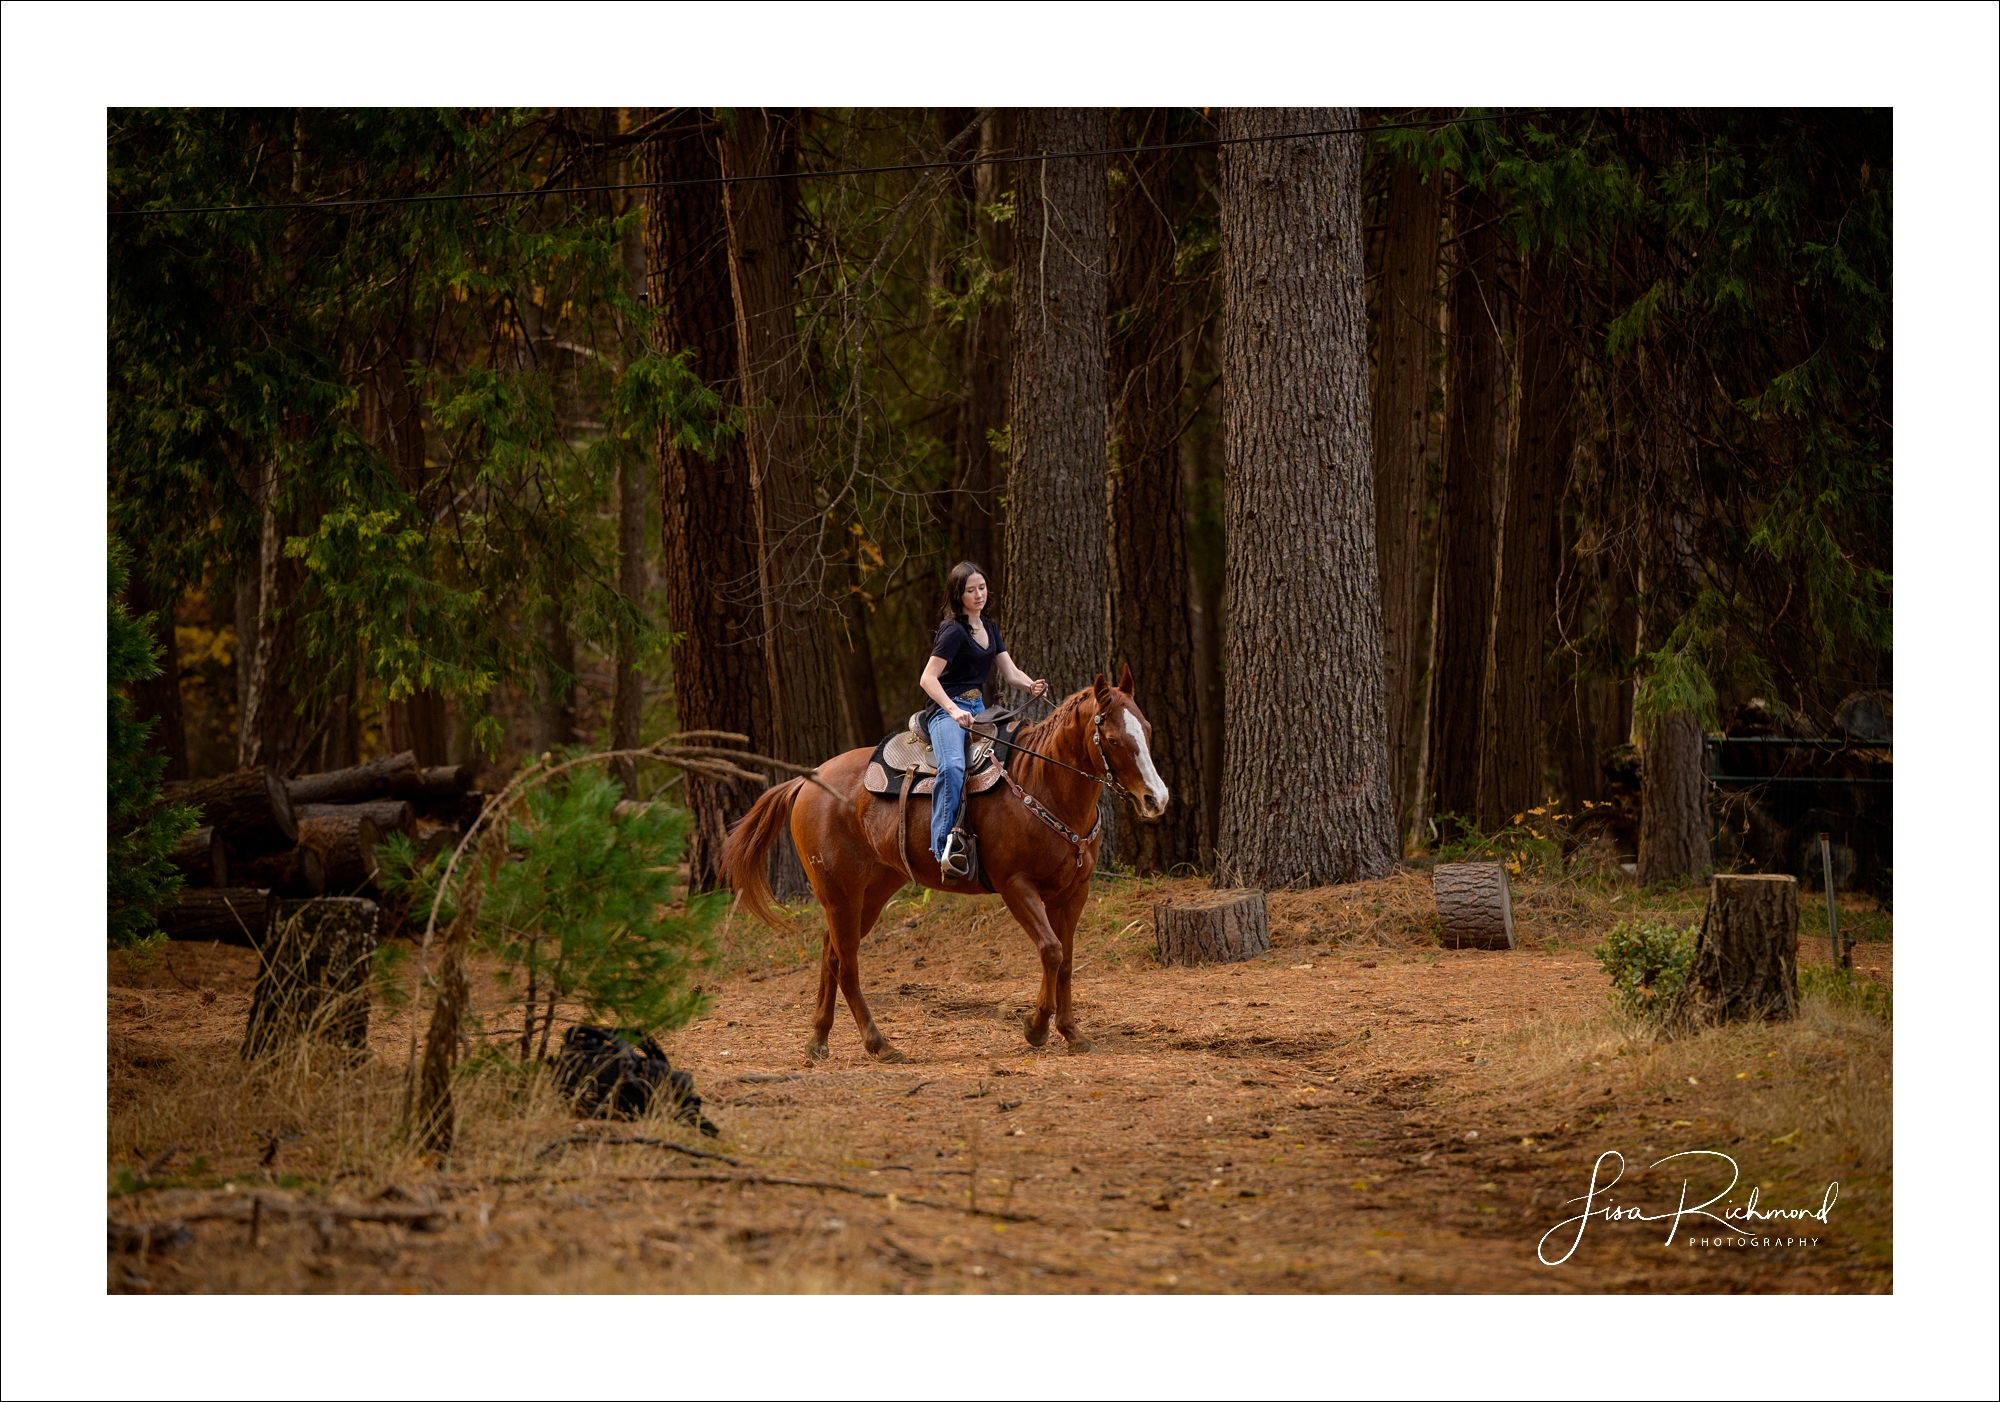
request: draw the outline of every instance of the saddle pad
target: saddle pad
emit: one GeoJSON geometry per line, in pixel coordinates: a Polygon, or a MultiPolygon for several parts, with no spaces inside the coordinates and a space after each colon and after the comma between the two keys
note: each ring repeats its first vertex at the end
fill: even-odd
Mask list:
{"type": "MultiPolygon", "coordinates": [[[[932,747],[904,731],[886,737],[877,750],[886,768],[901,771],[914,768],[921,774],[935,774],[937,766],[932,747]]],[[[994,739],[974,736],[971,741],[967,758],[967,772],[971,773],[981,768],[994,748],[994,739]]]]}
{"type": "MultiPolygon", "coordinates": [[[[892,736],[877,746],[864,771],[864,789],[872,795],[893,799],[899,795],[904,770],[891,763],[885,754],[900,737],[892,736]]],[[[1002,782],[1001,767],[991,762],[991,745],[978,752],[977,766],[968,769],[964,791],[968,795],[982,793],[1002,782]]],[[[936,781],[935,765],[924,764],[917,767],[918,779],[912,786],[911,794],[919,796],[932,794],[936,781]]]]}

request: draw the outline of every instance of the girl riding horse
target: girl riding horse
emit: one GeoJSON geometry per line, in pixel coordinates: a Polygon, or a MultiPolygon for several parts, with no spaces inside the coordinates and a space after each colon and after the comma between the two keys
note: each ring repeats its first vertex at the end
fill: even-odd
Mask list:
{"type": "Polygon", "coordinates": [[[1039,698],[1047,696],[1048,682],[1028,677],[1009,657],[996,624],[983,618],[989,591],[982,569],[969,561],[961,561],[947,576],[947,604],[919,685],[934,703],[925,719],[937,764],[931,823],[930,851],[947,877],[963,877],[967,872],[964,835],[958,824],[964,784],[967,732],[986,710],[984,697],[991,671],[997,670],[1002,681],[1039,698]]]}

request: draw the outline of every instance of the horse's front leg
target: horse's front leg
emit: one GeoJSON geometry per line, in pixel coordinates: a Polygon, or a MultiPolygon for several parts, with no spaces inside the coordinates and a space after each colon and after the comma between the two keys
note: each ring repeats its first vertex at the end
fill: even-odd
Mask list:
{"type": "Polygon", "coordinates": [[[1074,964],[1074,935],[1088,896],[1088,881],[1078,882],[1076,890],[1050,909],[1051,921],[1060,938],[1061,954],[1056,983],[1056,1028],[1064,1038],[1069,1054],[1076,1055],[1094,1051],[1094,1043],[1082,1033],[1075,1019],[1072,1006],[1072,979],[1074,964]]]}
{"type": "Polygon", "coordinates": [[[1030,1045],[1039,1047],[1046,1044],[1050,1023],[1056,1012],[1058,979],[1064,956],[1064,942],[1057,933],[1041,895],[1025,876],[1016,876],[1003,883],[1000,893],[1009,910],[1035,943],[1043,968],[1043,979],[1035,1011],[1026,1022],[1025,1035],[1030,1045]]]}

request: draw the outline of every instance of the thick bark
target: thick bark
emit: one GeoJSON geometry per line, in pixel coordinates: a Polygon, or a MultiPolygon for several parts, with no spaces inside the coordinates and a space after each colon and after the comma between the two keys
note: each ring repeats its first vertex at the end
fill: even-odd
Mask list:
{"type": "Polygon", "coordinates": [[[1563,489],[1573,437],[1571,415],[1572,382],[1561,325],[1562,288],[1543,258],[1531,258],[1523,265],[1518,343],[1520,401],[1506,473],[1506,492],[1500,527],[1499,563],[1481,750],[1480,827],[1490,832],[1546,799],[1543,700],[1546,649],[1554,618],[1554,544],[1558,536],[1556,515],[1563,489]]]}
{"type": "Polygon", "coordinates": [[[419,766],[413,752],[405,751],[386,756],[362,765],[291,779],[286,786],[294,804],[351,803],[367,799],[415,792],[421,789],[426,771],[419,766]]]}
{"type": "Polygon", "coordinates": [[[1440,921],[1441,941],[1445,948],[1507,950],[1517,947],[1506,868],[1499,862],[1459,862],[1439,864],[1433,871],[1434,898],[1440,921]]]}
{"type": "Polygon", "coordinates": [[[1459,237],[1451,280],[1447,342],[1446,440],[1439,531],[1428,766],[1430,812],[1477,817],[1480,745],[1496,571],[1497,425],[1507,392],[1496,313],[1500,303],[1497,235],[1491,201],[1479,192],[1463,188],[1453,206],[1459,237]]]}
{"type": "MultiPolygon", "coordinates": [[[[644,543],[645,485],[641,465],[626,458],[620,462],[616,475],[618,578],[618,593],[636,612],[644,607],[645,562],[644,543]]],[[[644,682],[636,666],[636,641],[631,629],[620,629],[616,651],[612,699],[611,749],[634,749],[639,745],[644,682]]],[[[629,798],[638,797],[636,762],[628,758],[613,762],[613,771],[629,798]]]]}
{"type": "MultiPolygon", "coordinates": [[[[1209,408],[1190,415],[1196,431],[1183,433],[1183,475],[1189,573],[1189,617],[1203,782],[1204,828],[1211,844],[1203,866],[1212,864],[1214,836],[1219,832],[1225,705],[1222,647],[1224,628],[1223,587],[1226,565],[1226,548],[1218,510],[1224,458],[1224,437],[1220,424],[1220,394],[1207,393],[1209,408]]],[[[1190,336],[1184,350],[1190,382],[1199,394],[1218,380],[1222,317],[1189,308],[1190,336]]]]}
{"type": "Polygon", "coordinates": [[[181,841],[169,855],[169,859],[188,885],[224,887],[230,885],[230,866],[226,840],[217,834],[212,826],[204,826],[196,829],[181,841]]]}
{"type": "Polygon", "coordinates": [[[276,902],[269,889],[239,887],[182,888],[175,904],[157,912],[158,927],[172,940],[212,940],[238,946],[256,947],[262,942],[275,914],[276,902]]]}
{"type": "MultiPolygon", "coordinates": [[[[673,656],[673,684],[678,728],[728,730],[751,735],[754,748],[769,752],[769,694],[760,638],[753,504],[746,447],[740,436],[721,443],[711,457],[673,446],[664,432],[657,445],[662,523],[662,561],[669,625],[684,636],[673,656]]],[[[654,348],[666,355],[692,350],[695,372],[733,408],[739,401],[735,317],[720,187],[712,184],[682,184],[653,191],[647,222],[648,301],[661,311],[654,348]]],[[[720,858],[725,831],[755,800],[756,790],[740,781],[720,781],[689,775],[683,785],[693,821],[687,857],[693,890],[713,890],[721,883],[720,858]]],[[[720,174],[718,158],[699,129],[676,125],[645,145],[644,178],[661,182],[705,180],[720,174]]]]}
{"type": "Polygon", "coordinates": [[[1409,804],[1408,790],[1422,738],[1415,728],[1421,704],[1417,683],[1423,669],[1417,643],[1426,628],[1431,600],[1420,592],[1420,556],[1437,312],[1443,179],[1403,165],[1391,171],[1379,283],[1378,362],[1372,407],[1377,548],[1383,620],[1384,676],[1392,789],[1402,831],[1409,804]]]}
{"type": "Polygon", "coordinates": [[[273,768],[261,766],[210,779],[168,787],[162,794],[167,802],[196,806],[204,824],[242,850],[271,850],[291,846],[298,837],[297,817],[283,778],[273,768]]]}
{"type": "MultiPolygon", "coordinates": [[[[1370,435],[1362,253],[1360,136],[1253,142],[1224,148],[1221,222],[1226,323],[1223,358],[1229,433],[1223,509],[1229,534],[1226,761],[1217,882],[1270,888],[1381,877],[1398,853],[1387,757],[1370,435]]],[[[1357,124],[1350,109],[1227,109],[1221,124],[1225,139],[1357,124]]]]}
{"type": "Polygon", "coordinates": [[[1157,903],[1153,908],[1158,960],[1164,966],[1234,962],[1258,957],[1270,948],[1266,900],[1262,891],[1232,891],[1207,895],[1175,903],[1157,903]]]}
{"type": "MultiPolygon", "coordinates": [[[[1126,157],[1111,208],[1109,301],[1118,331],[1109,337],[1111,457],[1107,551],[1111,662],[1133,666],[1141,707],[1153,722],[1152,757],[1173,798],[1166,815],[1157,822],[1141,822],[1121,803],[1116,848],[1122,860],[1143,875],[1185,864],[1205,868],[1214,842],[1207,818],[1190,625],[1183,497],[1178,449],[1184,371],[1178,345],[1183,326],[1173,299],[1175,240],[1170,220],[1172,155],[1126,157]]],[[[1164,140],[1165,112],[1134,113],[1119,134],[1119,145],[1164,140]]]]}
{"type": "Polygon", "coordinates": [[[1689,975],[1667,1017],[1668,1025],[1683,1029],[1740,1020],[1788,1020],[1796,1015],[1798,1003],[1796,955],[1799,919],[1799,895],[1797,879],[1788,875],[1717,875],[1697,940],[1689,975]]]}
{"type": "Polygon", "coordinates": [[[1713,866],[1707,801],[1709,782],[1706,774],[1703,730],[1692,714],[1675,711],[1643,725],[1641,743],[1644,758],[1637,867],[1639,880],[1644,884],[1703,874],[1713,866]]]}
{"type": "Polygon", "coordinates": [[[264,946],[241,1054],[247,1060],[272,1053],[297,1040],[312,1038],[362,1053],[367,1049],[369,994],[379,914],[372,900],[335,898],[281,901],[264,946]]]}
{"type": "MultiPolygon", "coordinates": [[[[989,290],[969,312],[961,328],[960,352],[962,389],[953,431],[954,487],[949,507],[948,531],[955,556],[981,564],[995,589],[1006,579],[1006,456],[993,440],[1006,432],[1012,363],[1012,309],[996,289],[1013,262],[1014,224],[993,219],[988,213],[1014,188],[1016,166],[992,164],[974,167],[961,181],[972,235],[983,263],[989,290]]],[[[1012,114],[998,109],[986,117],[980,139],[980,156],[1013,153],[1012,114]]],[[[959,127],[954,124],[945,136],[956,136],[959,127]]]]}
{"type": "MultiPolygon", "coordinates": [[[[1028,162],[1015,169],[1017,199],[1007,540],[1007,583],[993,604],[1013,658],[1030,675],[1047,678],[1057,698],[1083,686],[1108,667],[1106,603],[1106,333],[1107,176],[1104,158],[1028,162]]],[[[1024,154],[1103,149],[1109,144],[1108,114],[1102,109],[1042,108],[1013,111],[1017,145],[1024,154]]]]}

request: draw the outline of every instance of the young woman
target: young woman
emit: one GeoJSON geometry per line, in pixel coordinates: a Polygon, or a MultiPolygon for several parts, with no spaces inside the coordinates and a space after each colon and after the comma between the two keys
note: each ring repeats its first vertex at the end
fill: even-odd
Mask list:
{"type": "Polygon", "coordinates": [[[939,768],[932,803],[931,850],[946,876],[954,879],[967,873],[963,837],[958,827],[964,781],[967,731],[985,709],[983,695],[989,674],[997,667],[1001,681],[1040,698],[1047,695],[1047,681],[1029,677],[1017,667],[1007,653],[997,626],[982,616],[988,601],[988,586],[983,571],[973,562],[961,561],[947,575],[947,606],[919,684],[935,705],[926,723],[939,768]]]}

